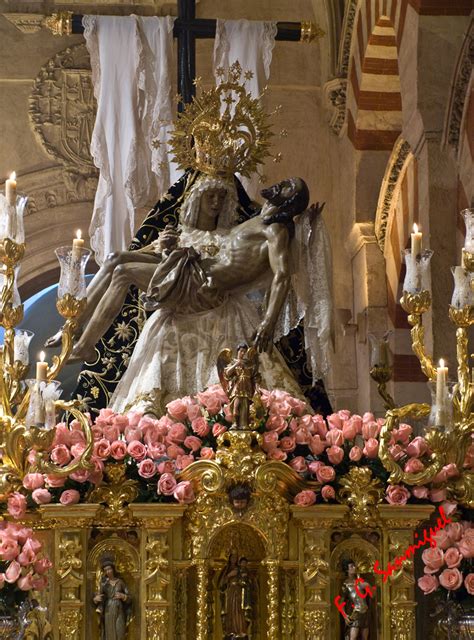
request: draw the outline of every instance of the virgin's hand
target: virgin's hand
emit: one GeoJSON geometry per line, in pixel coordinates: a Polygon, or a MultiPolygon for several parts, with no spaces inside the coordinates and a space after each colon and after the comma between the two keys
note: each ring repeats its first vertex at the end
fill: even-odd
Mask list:
{"type": "Polygon", "coordinates": [[[176,246],[178,242],[179,235],[176,229],[172,228],[165,228],[160,234],[158,239],[154,243],[157,248],[161,251],[165,249],[170,249],[176,246]]]}

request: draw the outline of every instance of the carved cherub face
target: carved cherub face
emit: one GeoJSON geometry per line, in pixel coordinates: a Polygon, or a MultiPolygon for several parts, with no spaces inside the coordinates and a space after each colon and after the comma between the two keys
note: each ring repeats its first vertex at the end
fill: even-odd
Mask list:
{"type": "Polygon", "coordinates": [[[223,209],[227,194],[226,188],[209,188],[202,193],[200,201],[200,211],[210,218],[217,218],[223,209]]]}

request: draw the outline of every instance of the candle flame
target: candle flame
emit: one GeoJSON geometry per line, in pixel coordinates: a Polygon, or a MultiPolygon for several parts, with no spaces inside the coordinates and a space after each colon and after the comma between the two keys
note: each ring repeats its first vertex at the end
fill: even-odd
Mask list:
{"type": "Polygon", "coordinates": [[[45,352],[43,351],[41,351],[39,355],[40,361],[40,362],[44,362],[45,360],[45,352]]]}
{"type": "Polygon", "coordinates": [[[81,239],[82,237],[82,233],[81,229],[78,229],[76,233],[76,237],[77,239],[81,239]]]}
{"type": "Polygon", "coordinates": [[[444,359],[441,358],[439,361],[439,366],[440,368],[444,368],[445,367],[445,363],[444,359]]]}
{"type": "Polygon", "coordinates": [[[15,181],[16,179],[16,172],[14,171],[10,174],[9,179],[15,181]]]}
{"type": "Polygon", "coordinates": [[[418,234],[419,230],[417,223],[414,223],[413,226],[413,232],[418,234]]]}

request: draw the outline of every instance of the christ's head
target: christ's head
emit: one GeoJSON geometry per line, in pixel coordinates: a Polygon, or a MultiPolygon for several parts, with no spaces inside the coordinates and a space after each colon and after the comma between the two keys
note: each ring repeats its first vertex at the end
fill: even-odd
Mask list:
{"type": "Polygon", "coordinates": [[[270,206],[264,211],[264,220],[265,224],[271,224],[275,222],[279,222],[284,224],[291,222],[294,217],[304,212],[308,206],[309,202],[309,190],[304,180],[296,177],[297,178],[289,178],[282,181],[262,190],[261,195],[266,199],[270,206]]]}

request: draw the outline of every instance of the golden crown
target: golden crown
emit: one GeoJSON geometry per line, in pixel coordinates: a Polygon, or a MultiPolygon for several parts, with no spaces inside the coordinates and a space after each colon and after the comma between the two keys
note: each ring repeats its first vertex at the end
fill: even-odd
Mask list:
{"type": "MultiPolygon", "coordinates": [[[[269,122],[269,114],[265,113],[259,98],[252,98],[245,88],[245,81],[250,79],[253,74],[248,71],[243,74],[240,64],[236,61],[227,72],[227,79],[223,81],[224,69],[218,69],[219,83],[208,91],[203,91],[188,104],[178,118],[175,128],[170,137],[169,145],[173,154],[173,159],[182,169],[193,168],[211,176],[229,178],[236,173],[248,177],[255,172],[259,173],[258,168],[270,154],[269,150],[272,133],[269,122]],[[245,80],[240,82],[242,74],[245,80]]],[[[195,84],[200,86],[200,80],[196,79],[195,84]]]]}

